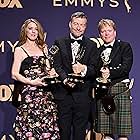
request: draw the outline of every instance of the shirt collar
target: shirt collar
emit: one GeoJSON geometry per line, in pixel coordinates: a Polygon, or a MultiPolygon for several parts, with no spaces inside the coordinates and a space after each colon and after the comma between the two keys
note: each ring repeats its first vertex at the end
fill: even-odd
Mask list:
{"type": "Polygon", "coordinates": [[[76,40],[82,40],[83,36],[81,36],[77,38],[75,38],[72,34],[71,32],[70,34],[70,38],[76,40]]]}
{"type": "Polygon", "coordinates": [[[104,44],[105,47],[110,46],[114,47],[113,46],[115,41],[115,38],[113,41],[108,44],[104,44]]]}

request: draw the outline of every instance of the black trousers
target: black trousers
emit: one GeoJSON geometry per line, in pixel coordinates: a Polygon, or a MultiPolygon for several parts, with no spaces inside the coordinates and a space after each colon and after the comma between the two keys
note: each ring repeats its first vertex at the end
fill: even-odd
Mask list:
{"type": "Polygon", "coordinates": [[[85,140],[86,133],[86,129],[88,124],[89,115],[90,111],[91,103],[90,101],[80,102],[77,103],[73,98],[71,94],[69,96],[69,94],[65,96],[64,100],[56,100],[56,102],[58,106],[58,114],[59,120],[60,136],[61,140],[70,140],[71,138],[71,133],[72,135],[72,140],[85,140]],[[74,131],[71,131],[72,130],[74,131]]]}

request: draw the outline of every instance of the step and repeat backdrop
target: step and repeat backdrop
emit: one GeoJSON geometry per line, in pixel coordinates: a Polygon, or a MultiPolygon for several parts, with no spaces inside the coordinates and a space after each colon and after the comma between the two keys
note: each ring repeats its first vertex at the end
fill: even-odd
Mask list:
{"type": "Polygon", "coordinates": [[[65,35],[69,32],[68,26],[69,18],[72,13],[76,11],[81,11],[85,12],[88,16],[88,27],[86,31],[86,36],[93,38],[96,43],[98,37],[97,23],[102,18],[111,18],[116,22],[117,26],[117,33],[118,39],[124,40],[129,42],[133,48],[134,56],[134,60],[133,67],[130,74],[130,77],[135,79],[134,85],[132,91],[132,97],[133,125],[134,131],[129,140],[138,140],[140,137],[139,129],[140,121],[140,114],[139,110],[140,102],[140,90],[139,85],[140,81],[139,74],[140,66],[139,62],[140,58],[139,51],[140,53],[140,20],[139,16],[140,10],[139,6],[140,2],[139,0],[132,1],[134,0],[0,0],[0,140],[14,140],[13,132],[13,128],[14,121],[16,114],[16,109],[11,104],[11,96],[13,88],[13,81],[11,78],[11,67],[13,60],[13,55],[14,49],[18,42],[20,28],[24,21],[29,18],[35,18],[40,21],[47,34],[46,41],[50,47],[56,38],[59,38],[65,35]]]}

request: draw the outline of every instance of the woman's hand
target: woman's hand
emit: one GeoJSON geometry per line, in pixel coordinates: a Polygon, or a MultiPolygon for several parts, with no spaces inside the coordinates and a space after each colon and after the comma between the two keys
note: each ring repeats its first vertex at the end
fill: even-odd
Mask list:
{"type": "Polygon", "coordinates": [[[58,77],[58,75],[53,67],[50,71],[48,71],[49,76],[51,76],[54,77],[52,76],[58,77]]]}
{"type": "Polygon", "coordinates": [[[32,79],[30,84],[34,86],[46,86],[48,85],[43,82],[44,78],[37,78],[33,80],[32,79]]]}

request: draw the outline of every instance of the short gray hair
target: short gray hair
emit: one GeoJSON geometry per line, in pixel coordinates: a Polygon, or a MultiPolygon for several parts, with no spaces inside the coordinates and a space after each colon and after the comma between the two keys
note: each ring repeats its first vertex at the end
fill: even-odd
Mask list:
{"type": "Polygon", "coordinates": [[[74,17],[77,18],[84,18],[88,19],[86,14],[84,12],[80,11],[73,13],[70,18],[71,22],[74,17]]]}

